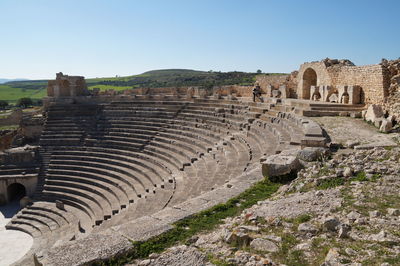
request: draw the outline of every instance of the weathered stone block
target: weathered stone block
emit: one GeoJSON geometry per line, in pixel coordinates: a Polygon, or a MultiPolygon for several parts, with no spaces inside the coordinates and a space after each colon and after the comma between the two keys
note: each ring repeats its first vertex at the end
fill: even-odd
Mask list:
{"type": "Polygon", "coordinates": [[[297,156],[284,155],[276,154],[278,155],[273,155],[269,156],[266,160],[262,162],[262,172],[264,176],[273,177],[275,177],[287,175],[297,171],[297,170],[301,169],[302,166],[300,162],[296,157],[297,156]]]}
{"type": "Polygon", "coordinates": [[[365,120],[374,123],[378,118],[382,118],[384,114],[383,111],[382,107],[379,105],[372,104],[371,106],[370,104],[365,115],[365,120]]]}

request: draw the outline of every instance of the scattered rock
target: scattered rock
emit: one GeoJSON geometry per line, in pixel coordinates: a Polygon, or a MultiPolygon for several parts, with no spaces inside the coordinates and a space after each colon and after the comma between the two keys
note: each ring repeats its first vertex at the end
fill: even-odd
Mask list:
{"type": "Polygon", "coordinates": [[[350,167],[346,167],[343,172],[343,176],[346,177],[351,177],[353,174],[353,172],[351,168],[350,167]]]}
{"type": "Polygon", "coordinates": [[[278,243],[282,241],[282,238],[278,236],[272,235],[267,235],[263,237],[270,240],[271,240],[275,242],[279,242],[278,243]]]}
{"type": "Polygon", "coordinates": [[[341,265],[340,261],[340,257],[339,250],[336,248],[331,248],[328,252],[325,258],[325,260],[323,264],[321,265],[328,266],[341,265]]]}
{"type": "Polygon", "coordinates": [[[269,240],[260,238],[255,238],[250,244],[250,246],[254,249],[259,251],[272,252],[277,252],[279,249],[277,245],[273,242],[269,240]]]}
{"type": "Polygon", "coordinates": [[[241,232],[228,232],[225,237],[225,242],[226,242],[230,244],[235,244],[240,247],[244,247],[249,245],[252,240],[252,239],[248,234],[241,232]]]}
{"type": "Polygon", "coordinates": [[[370,217],[373,218],[380,217],[381,215],[381,213],[379,211],[375,210],[374,211],[370,211],[369,214],[370,217]]]}
{"type": "Polygon", "coordinates": [[[348,218],[350,222],[354,222],[355,221],[361,217],[361,214],[357,212],[353,211],[351,211],[351,212],[347,214],[347,218],[348,218]]]}
{"type": "Polygon", "coordinates": [[[305,251],[306,250],[310,250],[311,248],[311,244],[307,242],[303,242],[305,243],[301,243],[295,246],[294,249],[297,250],[301,250],[305,251]]]}
{"type": "Polygon", "coordinates": [[[337,219],[333,217],[328,217],[324,219],[323,218],[322,224],[324,229],[328,231],[332,231],[333,232],[338,230],[338,226],[340,225],[340,221],[337,219]]]}
{"type": "Polygon", "coordinates": [[[351,226],[347,224],[341,224],[337,227],[339,228],[338,233],[338,237],[341,238],[349,238],[349,233],[351,230],[351,226]]]}
{"type": "Polygon", "coordinates": [[[391,239],[388,238],[388,235],[386,231],[383,230],[379,232],[379,233],[371,235],[369,238],[369,240],[380,242],[390,241],[391,239]]]}
{"type": "Polygon", "coordinates": [[[389,208],[387,210],[388,215],[394,216],[398,216],[400,215],[400,211],[399,209],[389,208]]]}
{"type": "Polygon", "coordinates": [[[304,161],[308,162],[315,161],[322,158],[323,157],[328,155],[329,153],[330,152],[326,149],[319,147],[306,147],[303,149],[298,151],[297,154],[297,158],[304,161]]]}
{"type": "Polygon", "coordinates": [[[350,248],[346,248],[345,251],[347,255],[352,256],[354,256],[358,253],[356,251],[350,248]]]}
{"type": "Polygon", "coordinates": [[[314,235],[318,232],[318,229],[313,225],[309,223],[301,223],[298,227],[298,231],[301,233],[307,234],[314,235]]]}

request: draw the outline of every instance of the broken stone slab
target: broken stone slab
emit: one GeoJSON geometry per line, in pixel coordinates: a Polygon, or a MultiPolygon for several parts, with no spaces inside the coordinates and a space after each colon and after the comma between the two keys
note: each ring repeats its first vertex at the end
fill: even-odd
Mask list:
{"type": "Polygon", "coordinates": [[[359,141],[349,140],[348,140],[345,144],[346,147],[351,149],[360,144],[360,143],[359,141]]]}
{"type": "Polygon", "coordinates": [[[306,147],[303,149],[298,151],[297,154],[297,158],[301,160],[309,162],[318,160],[324,156],[327,156],[329,151],[327,149],[320,147],[306,147]]]}
{"type": "Polygon", "coordinates": [[[372,104],[371,106],[370,104],[365,115],[365,120],[374,123],[378,118],[382,118],[384,114],[382,107],[380,105],[372,104]]]}
{"type": "Polygon", "coordinates": [[[296,172],[302,168],[302,166],[300,162],[296,157],[297,156],[289,155],[284,155],[278,154],[276,155],[271,155],[261,162],[262,166],[262,172],[264,176],[271,177],[277,177],[291,174],[296,172]]]}

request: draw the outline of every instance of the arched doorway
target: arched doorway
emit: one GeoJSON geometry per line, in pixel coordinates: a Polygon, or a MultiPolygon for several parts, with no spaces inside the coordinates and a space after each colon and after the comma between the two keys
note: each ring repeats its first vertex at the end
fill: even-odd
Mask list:
{"type": "Polygon", "coordinates": [[[12,183],[14,184],[10,184],[7,188],[8,200],[9,202],[14,201],[18,201],[24,197],[25,195],[26,197],[26,190],[24,186],[22,184],[18,183],[12,183]]]}
{"type": "Polygon", "coordinates": [[[307,68],[304,72],[303,76],[303,80],[302,85],[303,83],[302,94],[302,98],[305,99],[310,99],[310,94],[311,86],[316,86],[317,84],[317,75],[314,69],[310,68],[307,68]]]}

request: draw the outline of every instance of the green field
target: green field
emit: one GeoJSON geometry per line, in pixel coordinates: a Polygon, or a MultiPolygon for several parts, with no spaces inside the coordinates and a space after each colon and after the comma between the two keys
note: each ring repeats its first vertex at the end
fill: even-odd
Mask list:
{"type": "Polygon", "coordinates": [[[0,85],[0,100],[5,100],[9,102],[10,103],[14,103],[19,99],[25,97],[27,97],[38,100],[46,96],[46,90],[45,88],[37,89],[29,89],[14,87],[11,86],[6,84],[4,85],[0,85]]]}
{"type": "MultiPolygon", "coordinates": [[[[250,85],[254,84],[257,73],[237,72],[226,72],[200,71],[184,69],[166,69],[164,70],[155,70],[146,72],[142,74],[123,77],[100,78],[86,79],[87,84],[89,89],[98,88],[102,91],[109,89],[119,90],[118,91],[135,88],[179,87],[194,86],[198,86],[202,88],[208,89],[214,86],[231,85],[237,84],[242,85],[250,85]]],[[[40,99],[46,95],[47,80],[30,80],[28,81],[17,81],[0,84],[0,100],[5,100],[14,105],[17,100],[24,97],[28,97],[34,100],[40,99]]],[[[276,75],[274,73],[266,75],[276,75]]]]}

